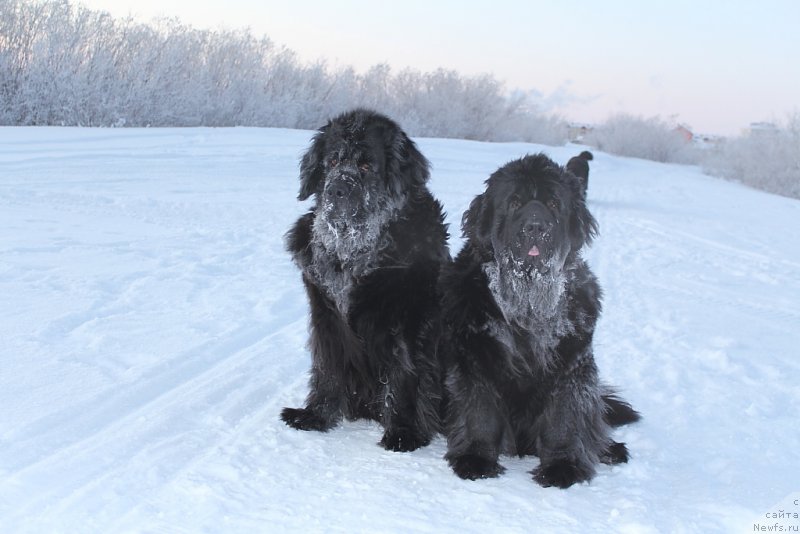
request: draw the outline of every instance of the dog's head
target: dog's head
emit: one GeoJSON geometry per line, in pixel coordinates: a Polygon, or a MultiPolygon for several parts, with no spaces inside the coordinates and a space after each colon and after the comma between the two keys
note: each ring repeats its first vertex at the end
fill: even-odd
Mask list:
{"type": "Polygon", "coordinates": [[[300,169],[301,186],[298,199],[304,200],[316,194],[317,215],[325,217],[331,224],[352,225],[364,221],[377,211],[386,210],[388,205],[401,203],[406,195],[415,188],[422,187],[429,178],[429,163],[402,129],[392,120],[373,111],[357,109],[334,118],[316,133],[309,148],[302,158],[300,169]]]}
{"type": "Polygon", "coordinates": [[[597,223],[586,207],[579,179],[541,153],[512,161],[494,172],[486,182],[486,191],[474,199],[462,219],[462,228],[465,236],[473,247],[481,256],[509,262],[514,270],[528,274],[555,274],[563,269],[566,261],[582,247],[590,243],[597,230],[597,223]]]}

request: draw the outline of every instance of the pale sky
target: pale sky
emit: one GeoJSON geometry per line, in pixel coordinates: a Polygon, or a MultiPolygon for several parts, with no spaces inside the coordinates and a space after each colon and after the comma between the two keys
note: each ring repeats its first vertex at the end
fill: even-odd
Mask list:
{"type": "Polygon", "coordinates": [[[230,0],[211,2],[192,0],[78,0],[90,7],[147,20],[158,15],[177,17],[196,28],[250,28],[255,35],[266,35],[275,43],[296,51],[302,60],[326,59],[331,66],[351,65],[360,72],[377,63],[387,63],[396,71],[406,67],[427,71],[441,67],[467,74],[491,73],[510,89],[534,90],[543,94],[549,107],[571,121],[598,122],[617,112],[677,119],[701,133],[735,134],[755,121],[784,121],[790,112],[800,112],[800,0],[677,0],[667,1],[645,0],[560,1],[380,0],[230,0]]]}

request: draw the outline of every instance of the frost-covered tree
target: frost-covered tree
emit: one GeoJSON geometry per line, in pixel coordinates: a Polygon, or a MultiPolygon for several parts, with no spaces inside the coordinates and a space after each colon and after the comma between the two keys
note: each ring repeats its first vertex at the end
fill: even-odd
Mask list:
{"type": "Polygon", "coordinates": [[[658,117],[644,118],[626,114],[618,114],[611,117],[597,127],[585,137],[585,142],[603,151],[624,156],[636,157],[661,162],[671,162],[688,163],[696,160],[696,154],[692,145],[676,132],[674,128],[658,117]]]}
{"type": "Polygon", "coordinates": [[[787,118],[785,123],[774,129],[759,131],[752,131],[742,136],[725,141],[707,154],[703,162],[703,168],[709,173],[731,179],[753,187],[774,193],[800,199],[800,112],[796,112],[787,118]]]}
{"type": "Polygon", "coordinates": [[[377,65],[360,75],[350,67],[331,68],[323,61],[302,63],[293,52],[242,30],[198,31],[174,19],[160,19],[144,25],[129,18],[118,19],[64,0],[0,0],[0,125],[167,126],[263,126],[313,128],[344,109],[360,106],[370,107],[395,117],[411,134],[489,140],[521,140],[558,143],[566,140],[560,119],[539,114],[530,95],[507,95],[501,82],[488,75],[469,77],[445,69],[424,72],[408,69],[395,73],[385,64],[377,65]]]}

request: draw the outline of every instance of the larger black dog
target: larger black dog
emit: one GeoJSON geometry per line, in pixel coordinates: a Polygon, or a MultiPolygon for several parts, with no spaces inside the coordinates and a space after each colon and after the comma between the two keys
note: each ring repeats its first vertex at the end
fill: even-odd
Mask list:
{"type": "Polygon", "coordinates": [[[280,416],[289,425],[297,429],[327,431],[344,418],[367,418],[381,422],[385,431],[380,444],[389,450],[410,451],[427,444],[440,427],[439,415],[442,392],[440,365],[433,357],[431,328],[438,311],[436,284],[441,264],[450,260],[442,209],[425,185],[429,177],[429,163],[395,122],[375,112],[355,109],[332,120],[314,136],[311,147],[303,157],[300,170],[300,200],[316,195],[312,210],[301,217],[287,235],[287,246],[302,273],[310,305],[310,347],[312,358],[310,389],[305,408],[285,408],[280,416]]]}
{"type": "Polygon", "coordinates": [[[498,476],[503,470],[498,461],[499,454],[538,455],[542,463],[532,474],[541,485],[565,487],[592,478],[597,462],[616,463],[628,461],[626,447],[611,440],[609,427],[638,420],[638,414],[599,383],[592,350],[593,331],[601,308],[601,289],[579,252],[596,234],[596,223],[586,207],[579,179],[541,154],[512,161],[495,172],[487,181],[486,191],[474,199],[461,221],[467,242],[453,264],[442,275],[444,334],[440,349],[448,364],[446,383],[449,399],[447,460],[459,477],[472,479],[498,476]]]}

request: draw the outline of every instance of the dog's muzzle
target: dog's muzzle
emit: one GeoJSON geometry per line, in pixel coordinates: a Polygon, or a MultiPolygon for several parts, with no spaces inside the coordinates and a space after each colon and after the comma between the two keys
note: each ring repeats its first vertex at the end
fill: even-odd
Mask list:
{"type": "Polygon", "coordinates": [[[517,261],[529,267],[534,267],[541,272],[544,271],[553,253],[553,235],[555,222],[544,206],[536,203],[523,208],[514,222],[513,235],[513,253],[517,261]]]}
{"type": "Polygon", "coordinates": [[[353,175],[342,173],[328,179],[323,192],[324,197],[324,201],[332,216],[339,218],[356,218],[361,210],[363,198],[363,188],[357,179],[353,175]]]}

